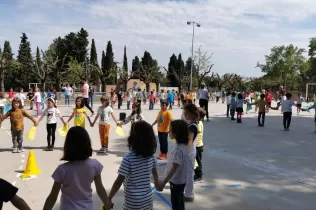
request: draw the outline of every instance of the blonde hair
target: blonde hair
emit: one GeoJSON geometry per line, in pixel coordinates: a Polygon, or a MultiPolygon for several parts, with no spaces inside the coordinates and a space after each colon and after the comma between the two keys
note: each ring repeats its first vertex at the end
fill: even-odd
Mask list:
{"type": "Polygon", "coordinates": [[[100,99],[101,103],[105,102],[106,104],[107,107],[110,103],[110,98],[106,96],[102,96],[100,99]]]}

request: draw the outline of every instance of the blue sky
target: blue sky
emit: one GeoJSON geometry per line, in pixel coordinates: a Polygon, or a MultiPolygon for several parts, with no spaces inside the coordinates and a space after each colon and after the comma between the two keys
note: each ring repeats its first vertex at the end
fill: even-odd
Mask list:
{"type": "Polygon", "coordinates": [[[167,66],[170,57],[173,53],[177,54],[181,53],[185,59],[190,55],[192,28],[187,25],[185,21],[192,20],[201,23],[202,27],[196,29],[195,49],[202,45],[202,50],[214,55],[212,59],[214,65],[213,71],[221,74],[228,73],[237,73],[244,76],[261,76],[260,69],[255,68],[257,61],[264,61],[264,55],[268,53],[273,46],[292,44],[307,49],[309,38],[316,37],[316,0],[310,0],[227,0],[223,1],[209,0],[188,0],[184,1],[158,0],[47,0],[0,0],[0,26],[1,30],[0,37],[0,43],[2,47],[5,40],[9,40],[15,53],[17,53],[22,32],[27,33],[34,53],[37,46],[45,50],[54,38],[84,28],[89,32],[89,39],[95,38],[99,58],[108,40],[112,41],[116,60],[121,62],[123,58],[123,49],[126,44],[130,68],[132,58],[137,55],[141,57],[145,49],[150,52],[160,65],[167,66]]]}

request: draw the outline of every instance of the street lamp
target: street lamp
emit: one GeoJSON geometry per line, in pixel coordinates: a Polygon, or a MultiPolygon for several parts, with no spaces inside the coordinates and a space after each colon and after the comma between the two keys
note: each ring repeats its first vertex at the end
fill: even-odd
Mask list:
{"type": "Polygon", "coordinates": [[[197,27],[201,27],[201,25],[200,24],[193,21],[187,21],[187,25],[191,25],[192,23],[193,28],[192,43],[192,48],[191,63],[190,78],[190,92],[192,89],[192,77],[193,65],[194,61],[193,56],[194,49],[193,51],[194,37],[194,26],[196,25],[197,27]]]}

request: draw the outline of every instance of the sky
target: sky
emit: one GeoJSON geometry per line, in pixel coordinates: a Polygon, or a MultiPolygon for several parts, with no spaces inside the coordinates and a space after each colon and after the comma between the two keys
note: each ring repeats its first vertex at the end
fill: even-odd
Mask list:
{"type": "Polygon", "coordinates": [[[122,62],[124,46],[127,46],[127,54],[130,70],[132,59],[136,56],[142,57],[145,50],[149,51],[154,59],[158,60],[159,65],[167,66],[171,55],[181,53],[185,61],[191,54],[192,26],[187,25],[187,21],[194,21],[201,24],[201,28],[195,28],[194,51],[201,47],[202,51],[212,54],[213,71],[220,74],[229,73],[236,73],[243,76],[262,76],[260,69],[256,67],[257,62],[264,62],[264,55],[269,53],[273,46],[293,44],[307,49],[310,37],[316,37],[316,0],[310,0],[176,0],[44,0],[0,0],[0,46],[2,47],[5,40],[9,40],[15,54],[17,53],[22,32],[26,33],[31,43],[32,51],[35,52],[37,46],[45,51],[53,39],[71,32],[76,32],[83,28],[89,32],[89,42],[94,37],[100,60],[102,50],[106,50],[106,43],[111,40],[116,61],[122,62]]]}

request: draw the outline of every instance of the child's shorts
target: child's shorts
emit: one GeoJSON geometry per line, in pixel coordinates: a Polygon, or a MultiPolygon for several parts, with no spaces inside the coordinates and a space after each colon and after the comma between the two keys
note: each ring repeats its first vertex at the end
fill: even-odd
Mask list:
{"type": "Polygon", "coordinates": [[[243,108],[237,107],[236,110],[236,112],[240,113],[241,112],[242,113],[243,112],[243,108]]]}

